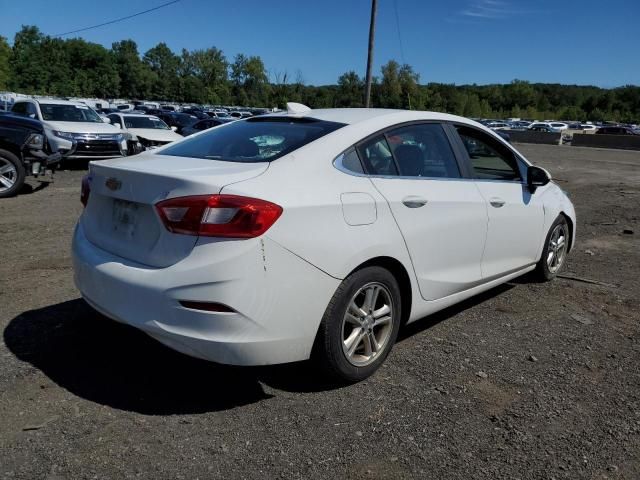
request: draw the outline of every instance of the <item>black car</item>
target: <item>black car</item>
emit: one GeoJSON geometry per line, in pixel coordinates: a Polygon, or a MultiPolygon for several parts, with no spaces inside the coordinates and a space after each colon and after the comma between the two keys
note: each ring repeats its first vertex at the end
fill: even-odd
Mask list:
{"type": "Polygon", "coordinates": [[[552,128],[548,126],[542,125],[537,125],[539,126],[534,126],[529,128],[528,130],[530,131],[534,131],[548,133],[558,133],[558,131],[557,131],[552,128]]]}
{"type": "Polygon", "coordinates": [[[201,120],[210,118],[210,116],[206,114],[206,113],[198,109],[184,109],[183,112],[184,113],[194,116],[201,120]]]}
{"type": "Polygon", "coordinates": [[[502,130],[495,130],[495,134],[496,133],[503,138],[506,142],[511,143],[511,137],[506,131],[502,130]]]}
{"type": "Polygon", "coordinates": [[[40,121],[25,117],[10,115],[0,115],[0,198],[14,196],[22,187],[27,175],[39,176],[46,173],[48,167],[53,168],[61,160],[62,156],[59,152],[51,152],[44,129],[40,121]]]}
{"type": "Polygon", "coordinates": [[[155,115],[166,123],[171,127],[176,127],[176,133],[182,134],[183,129],[192,125],[198,121],[197,117],[185,113],[169,112],[162,112],[155,115]]]}
{"type": "Polygon", "coordinates": [[[183,128],[181,134],[184,136],[188,136],[201,131],[218,126],[222,124],[232,122],[232,119],[216,118],[209,118],[207,119],[198,121],[190,126],[183,128]]]}
{"type": "Polygon", "coordinates": [[[598,134],[615,135],[640,135],[640,130],[635,130],[629,127],[619,126],[605,126],[600,128],[594,133],[598,134]]]}

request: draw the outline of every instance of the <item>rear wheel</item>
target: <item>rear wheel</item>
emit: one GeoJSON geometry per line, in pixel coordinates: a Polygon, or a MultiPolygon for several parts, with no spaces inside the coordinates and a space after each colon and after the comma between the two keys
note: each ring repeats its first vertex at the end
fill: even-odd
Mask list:
{"type": "Polygon", "coordinates": [[[21,189],[24,183],[26,174],[24,167],[18,157],[6,150],[0,150],[0,198],[13,196],[21,189]]]}
{"type": "Polygon", "coordinates": [[[552,225],[546,238],[544,247],[541,258],[536,267],[535,275],[539,281],[550,281],[559,273],[565,262],[568,250],[569,242],[569,227],[566,218],[561,214],[552,225]]]}
{"type": "Polygon", "coordinates": [[[380,267],[367,267],[352,274],[344,280],[335,293],[327,308],[320,327],[314,351],[314,358],[330,376],[341,381],[355,382],[365,379],[377,370],[386,358],[396,340],[400,324],[401,312],[400,291],[397,281],[389,271],[380,267]]]}

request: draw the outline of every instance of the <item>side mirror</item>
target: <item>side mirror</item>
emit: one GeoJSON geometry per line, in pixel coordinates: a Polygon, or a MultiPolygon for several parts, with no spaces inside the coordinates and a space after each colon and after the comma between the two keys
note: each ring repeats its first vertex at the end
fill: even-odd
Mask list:
{"type": "Polygon", "coordinates": [[[175,132],[178,130],[177,126],[171,126],[171,130],[175,132]]]}
{"type": "Polygon", "coordinates": [[[534,193],[537,188],[547,185],[551,181],[551,177],[549,173],[544,169],[540,167],[534,166],[529,166],[527,170],[527,184],[530,191],[534,193]]]}
{"type": "Polygon", "coordinates": [[[121,127],[120,123],[113,123],[112,125],[117,128],[120,129],[121,129],[121,127]]]}
{"type": "Polygon", "coordinates": [[[111,119],[107,117],[103,117],[103,122],[106,123],[111,123],[111,119]]]}

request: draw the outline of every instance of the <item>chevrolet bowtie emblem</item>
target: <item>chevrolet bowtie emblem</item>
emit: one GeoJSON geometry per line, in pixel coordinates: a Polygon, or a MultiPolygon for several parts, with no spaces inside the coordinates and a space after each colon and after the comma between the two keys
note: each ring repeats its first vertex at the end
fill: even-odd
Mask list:
{"type": "Polygon", "coordinates": [[[112,178],[108,178],[105,182],[105,186],[110,189],[110,190],[115,191],[120,189],[122,185],[121,181],[115,178],[111,177],[112,178]]]}

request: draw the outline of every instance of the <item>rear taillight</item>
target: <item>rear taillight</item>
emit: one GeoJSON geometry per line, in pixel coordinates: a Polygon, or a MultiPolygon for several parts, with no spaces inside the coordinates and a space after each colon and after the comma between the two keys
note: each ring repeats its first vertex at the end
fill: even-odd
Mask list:
{"type": "Polygon", "coordinates": [[[247,197],[221,194],[223,195],[204,195],[173,198],[159,202],[156,206],[159,215],[167,229],[174,233],[218,237],[249,238],[260,236],[272,226],[282,213],[282,208],[276,204],[263,200],[247,197]]]}
{"type": "Polygon", "coordinates": [[[91,178],[89,174],[82,177],[81,186],[81,193],[80,200],[84,207],[86,207],[89,198],[91,185],[91,178]]]}

